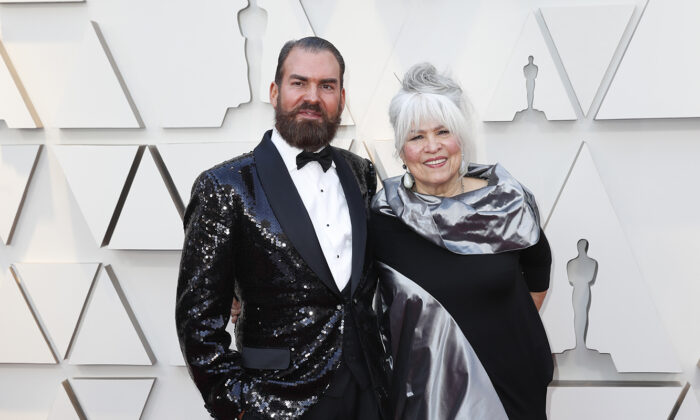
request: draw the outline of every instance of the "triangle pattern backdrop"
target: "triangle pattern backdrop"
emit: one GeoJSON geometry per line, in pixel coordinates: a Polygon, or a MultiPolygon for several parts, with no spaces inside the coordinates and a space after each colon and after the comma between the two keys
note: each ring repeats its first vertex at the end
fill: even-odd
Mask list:
{"type": "Polygon", "coordinates": [[[23,284],[33,305],[57,351],[59,359],[64,359],[92,284],[100,264],[29,264],[14,264],[13,268],[23,284]]]}
{"type": "Polygon", "coordinates": [[[35,109],[29,98],[3,44],[2,39],[0,39],[0,120],[5,120],[6,125],[10,128],[38,128],[42,126],[35,109]]]}
{"type": "Polygon", "coordinates": [[[140,146],[131,145],[123,146],[118,145],[106,146],[87,146],[60,145],[51,147],[62,168],[74,197],[98,246],[102,245],[130,170],[140,146]]]}
{"type": "Polygon", "coordinates": [[[167,77],[162,77],[154,81],[158,86],[157,105],[161,127],[220,127],[229,108],[236,107],[250,100],[250,90],[244,38],[241,33],[236,13],[247,5],[245,0],[211,0],[196,3],[180,0],[169,2],[168,7],[159,7],[158,12],[161,17],[156,24],[161,33],[155,35],[160,43],[154,53],[160,59],[153,63],[163,72],[173,72],[167,77]],[[197,25],[197,30],[182,30],[205,20],[207,24],[197,25]]]}
{"type": "Polygon", "coordinates": [[[547,299],[541,313],[553,353],[560,353],[575,346],[572,294],[573,289],[569,283],[567,271],[567,262],[577,257],[577,243],[579,239],[587,239],[589,243],[588,256],[598,262],[597,276],[591,290],[591,296],[586,343],[587,347],[603,353],[610,353],[618,372],[677,372],[681,370],[677,357],[667,336],[636,262],[588,149],[584,142],[545,229],[553,254],[553,275],[547,299]],[[624,302],[624,311],[619,310],[620,302],[624,302]]]}
{"type": "Polygon", "coordinates": [[[681,388],[674,386],[643,386],[608,387],[588,386],[568,386],[560,387],[552,386],[548,388],[549,418],[554,419],[581,420],[660,419],[668,418],[675,403],[681,388]]]}
{"type": "Polygon", "coordinates": [[[57,363],[55,359],[17,283],[8,276],[0,274],[0,343],[0,363],[21,363],[52,364],[57,363]]]}
{"type": "Polygon", "coordinates": [[[369,142],[368,146],[372,154],[373,159],[376,166],[378,175],[382,180],[403,174],[405,172],[402,166],[403,162],[396,156],[394,140],[376,140],[369,142]]]}
{"type": "Polygon", "coordinates": [[[695,420],[700,419],[700,404],[696,398],[694,390],[690,385],[691,384],[686,384],[684,395],[681,404],[677,413],[674,420],[695,420]]]}
{"type": "Polygon", "coordinates": [[[697,41],[700,37],[700,26],[697,21],[700,14],[700,3],[696,0],[649,0],[645,10],[597,115],[595,119],[616,119],[700,117],[700,56],[697,52],[697,41]]]}
{"type": "Polygon", "coordinates": [[[523,67],[528,64],[528,56],[534,56],[533,63],[538,67],[538,71],[535,83],[533,108],[544,112],[548,120],[576,120],[576,115],[573,110],[563,82],[560,77],[556,66],[552,58],[534,14],[532,12],[526,20],[520,37],[513,48],[513,52],[492,98],[484,119],[486,121],[512,121],[516,112],[523,110],[528,107],[526,82],[523,67]]]}
{"type": "Polygon", "coordinates": [[[158,169],[152,155],[152,151],[146,151],[143,156],[109,244],[109,248],[116,249],[161,250],[181,250],[184,239],[182,221],[174,202],[158,169]]]}
{"type": "Polygon", "coordinates": [[[80,420],[84,419],[78,413],[75,407],[69,397],[66,388],[65,381],[59,388],[59,390],[49,413],[47,420],[80,420]]]}
{"type": "Polygon", "coordinates": [[[38,145],[0,145],[0,204],[0,238],[6,244],[10,243],[20,214],[23,201],[42,147],[38,145]]]}
{"type": "Polygon", "coordinates": [[[98,274],[86,308],[68,358],[70,363],[76,365],[152,365],[154,361],[150,353],[147,342],[140,337],[140,328],[127,301],[124,297],[117,280],[108,274],[106,268],[102,267],[98,274]]]}
{"type": "Polygon", "coordinates": [[[224,143],[160,144],[157,148],[172,179],[182,202],[186,206],[189,201],[193,184],[200,173],[222,162],[253,150],[257,143],[253,142],[230,142],[224,143]]]}
{"type": "Polygon", "coordinates": [[[87,0],[0,0],[0,3],[64,3],[68,2],[75,3],[80,2],[84,2],[87,0]]]}
{"type": "Polygon", "coordinates": [[[97,22],[92,22],[86,32],[74,69],[68,78],[58,113],[57,126],[61,128],[142,128],[144,125],[103,35],[97,22]]]}
{"type": "Polygon", "coordinates": [[[72,380],[72,385],[81,406],[86,415],[90,419],[123,420],[140,420],[156,378],[76,378],[72,380]]]}
{"type": "Polygon", "coordinates": [[[542,14],[575,92],[584,115],[587,114],[616,49],[620,43],[620,39],[635,9],[634,3],[633,4],[609,5],[574,7],[549,7],[541,9],[542,14]]]}

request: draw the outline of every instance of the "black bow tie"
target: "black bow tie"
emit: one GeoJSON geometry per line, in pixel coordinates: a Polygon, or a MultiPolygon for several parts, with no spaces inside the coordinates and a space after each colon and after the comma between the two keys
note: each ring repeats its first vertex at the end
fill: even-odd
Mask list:
{"type": "Polygon", "coordinates": [[[296,157],[297,169],[303,168],[306,164],[312,161],[318,161],[325,173],[331,166],[332,162],[332,156],[330,148],[328,146],[317,153],[305,151],[300,152],[296,157]]]}

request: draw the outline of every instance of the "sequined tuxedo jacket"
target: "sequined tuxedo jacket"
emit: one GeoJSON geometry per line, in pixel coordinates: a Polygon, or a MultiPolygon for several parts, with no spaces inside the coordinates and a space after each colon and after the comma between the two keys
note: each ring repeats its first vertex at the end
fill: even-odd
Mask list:
{"type": "Polygon", "coordinates": [[[372,260],[366,248],[368,206],[376,187],[376,175],[370,162],[342,149],[332,148],[334,162],[348,205],[352,226],[352,275],[346,293],[339,291],[324,257],[311,221],[268,131],[253,152],[232,159],[202,173],[193,186],[192,196],[185,215],[185,238],[177,290],[176,323],[182,351],[193,379],[200,391],[211,414],[217,419],[233,419],[243,411],[260,415],[264,418],[297,419],[322,397],[339,365],[350,360],[361,360],[387,419],[388,363],[372,304],[377,282],[372,260]],[[238,351],[229,350],[231,336],[225,331],[234,294],[243,305],[235,333],[238,351]],[[351,353],[351,347],[360,348],[360,358],[344,356],[344,352],[351,353]]]}

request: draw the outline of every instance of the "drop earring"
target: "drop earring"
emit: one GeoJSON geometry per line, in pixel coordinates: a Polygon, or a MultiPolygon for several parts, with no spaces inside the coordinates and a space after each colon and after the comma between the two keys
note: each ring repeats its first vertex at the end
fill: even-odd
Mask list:
{"type": "Polygon", "coordinates": [[[413,175],[409,172],[405,164],[403,164],[403,169],[406,171],[402,177],[402,182],[403,186],[407,189],[411,189],[414,185],[415,180],[414,179],[413,175]]]}

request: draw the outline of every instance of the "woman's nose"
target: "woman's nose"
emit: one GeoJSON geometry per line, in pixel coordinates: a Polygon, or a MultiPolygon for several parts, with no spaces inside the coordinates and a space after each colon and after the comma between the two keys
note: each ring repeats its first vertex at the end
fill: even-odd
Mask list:
{"type": "Polygon", "coordinates": [[[428,140],[426,144],[425,150],[428,152],[435,152],[439,150],[440,150],[441,146],[440,142],[435,138],[432,136],[430,136],[426,139],[428,140]]]}

